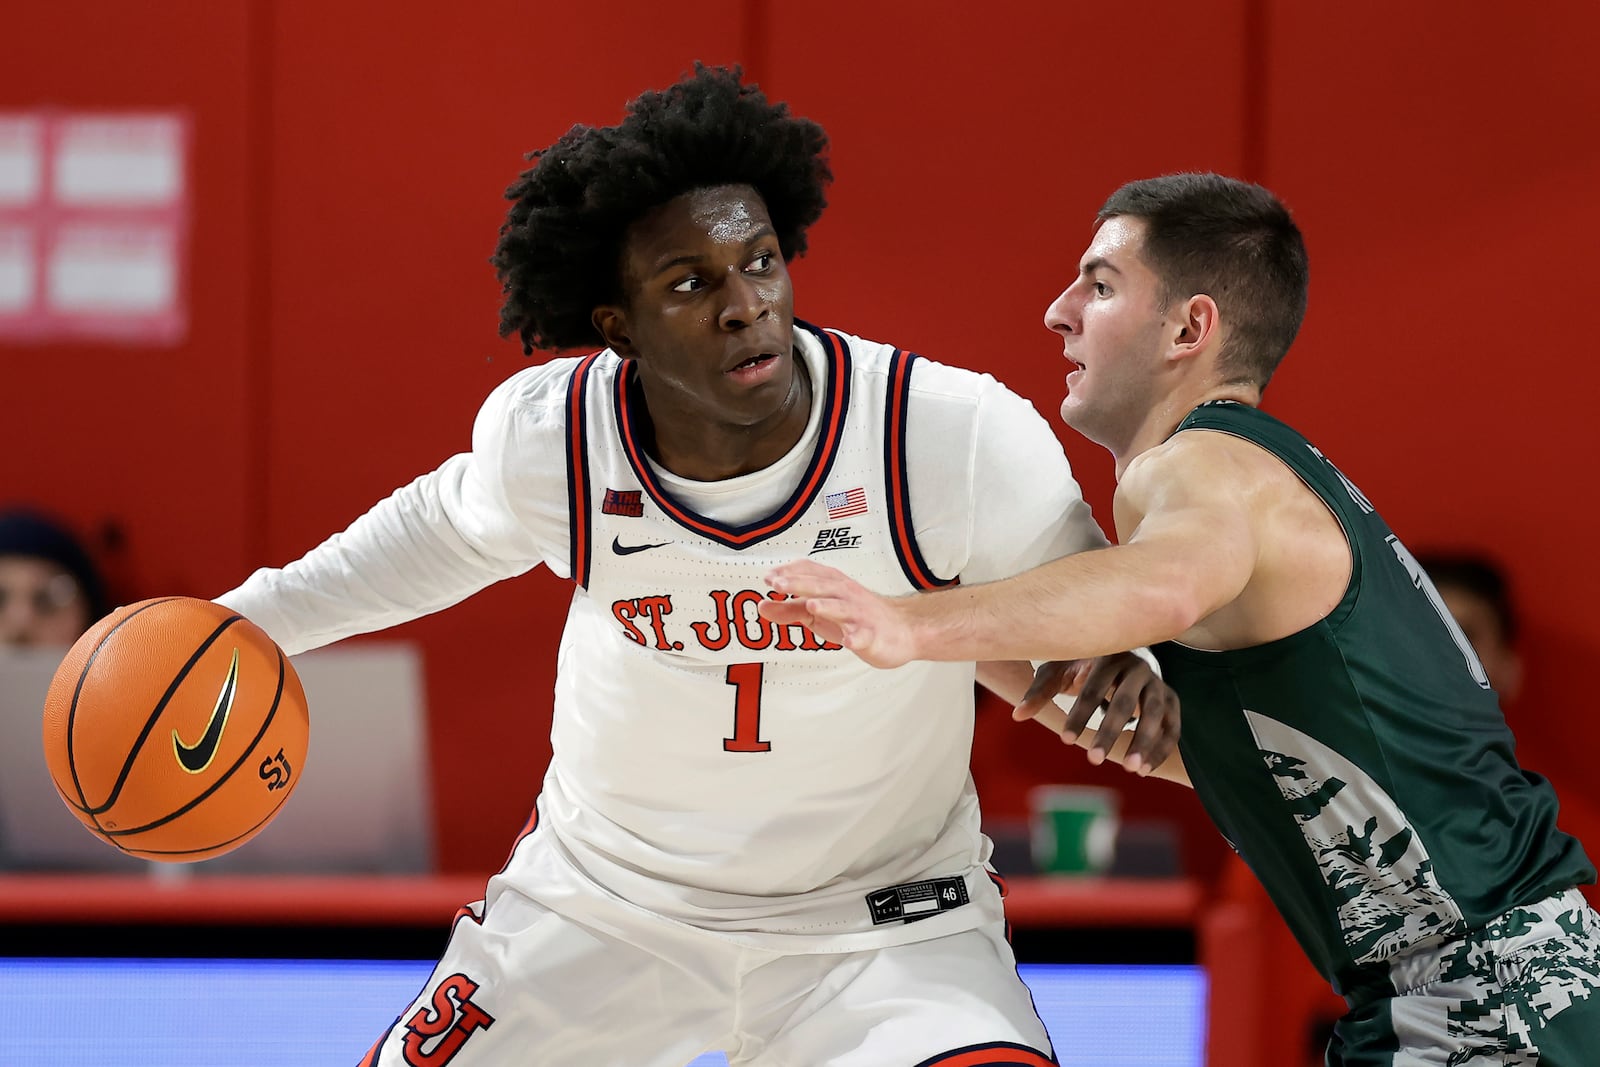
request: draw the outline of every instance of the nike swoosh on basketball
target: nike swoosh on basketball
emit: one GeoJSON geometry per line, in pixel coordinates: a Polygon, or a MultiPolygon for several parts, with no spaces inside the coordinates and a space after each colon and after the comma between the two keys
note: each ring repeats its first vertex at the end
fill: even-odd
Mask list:
{"type": "Polygon", "coordinates": [[[622,555],[627,555],[659,547],[663,547],[672,542],[649,543],[631,546],[625,546],[620,543],[620,538],[614,537],[612,549],[615,554],[622,555]]]}
{"type": "Polygon", "coordinates": [[[228,672],[205,730],[199,741],[192,745],[184,744],[175,728],[172,732],[173,743],[178,763],[189,773],[199,773],[207,767],[214,757],[237,693],[237,680],[239,664],[239,652],[235,647],[228,672]]]}

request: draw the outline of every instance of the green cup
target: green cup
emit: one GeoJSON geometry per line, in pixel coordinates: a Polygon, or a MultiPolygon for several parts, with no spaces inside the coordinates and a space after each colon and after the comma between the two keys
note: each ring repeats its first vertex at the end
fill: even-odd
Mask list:
{"type": "Polygon", "coordinates": [[[1114,856],[1119,817],[1119,796],[1113,789],[1091,786],[1045,785],[1029,790],[1031,852],[1036,871],[1049,874],[1087,875],[1102,874],[1110,868],[1114,856]]]}

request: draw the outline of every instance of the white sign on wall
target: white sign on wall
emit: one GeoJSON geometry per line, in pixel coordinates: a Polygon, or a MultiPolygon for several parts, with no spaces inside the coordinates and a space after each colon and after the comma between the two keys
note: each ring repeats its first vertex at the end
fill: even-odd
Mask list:
{"type": "Polygon", "coordinates": [[[0,341],[100,340],[159,345],[181,342],[187,327],[185,272],[190,195],[188,173],[190,130],[187,116],[174,113],[0,113],[0,341]]]}
{"type": "Polygon", "coordinates": [[[0,209],[16,206],[27,207],[38,199],[42,190],[43,158],[43,121],[36,117],[0,114],[0,209]]]}

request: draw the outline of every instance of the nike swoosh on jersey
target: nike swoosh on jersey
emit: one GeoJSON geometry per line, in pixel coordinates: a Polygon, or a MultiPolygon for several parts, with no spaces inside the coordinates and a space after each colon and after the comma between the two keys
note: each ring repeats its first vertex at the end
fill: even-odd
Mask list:
{"type": "Polygon", "coordinates": [[[199,773],[207,768],[215,756],[221,737],[236,696],[239,661],[239,650],[235,647],[228,672],[205,730],[200,739],[193,745],[184,744],[175,728],[172,732],[174,749],[178,762],[186,772],[199,773]]]}
{"type": "Polygon", "coordinates": [[[671,542],[649,543],[631,546],[625,546],[620,543],[620,538],[614,537],[612,549],[615,554],[626,555],[644,551],[669,544],[671,542]]]}
{"type": "Polygon", "coordinates": [[[891,891],[878,897],[875,897],[871,902],[874,907],[882,907],[887,905],[895,900],[897,894],[891,891]]]}

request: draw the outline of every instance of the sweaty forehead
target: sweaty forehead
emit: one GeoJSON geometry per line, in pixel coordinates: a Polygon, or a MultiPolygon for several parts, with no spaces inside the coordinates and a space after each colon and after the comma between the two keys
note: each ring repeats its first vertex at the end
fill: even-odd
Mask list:
{"type": "Polygon", "coordinates": [[[692,224],[698,230],[703,230],[712,240],[742,242],[772,226],[763,200],[750,187],[723,187],[718,189],[699,190],[688,195],[692,224]]]}
{"type": "Polygon", "coordinates": [[[1124,272],[1141,262],[1145,224],[1142,219],[1126,216],[1113,216],[1100,224],[1091,243],[1082,258],[1082,263],[1103,263],[1124,272]]]}
{"type": "Polygon", "coordinates": [[[659,264],[695,254],[708,246],[722,244],[742,245],[773,228],[766,206],[758,193],[750,186],[729,185],[696,189],[678,196],[641,217],[629,230],[626,251],[637,267],[648,272],[659,264]]]}

